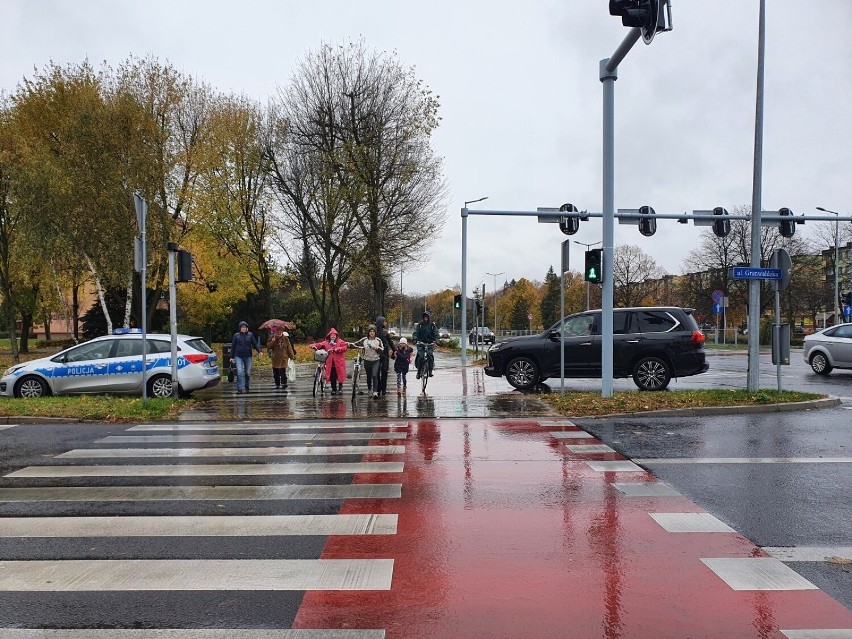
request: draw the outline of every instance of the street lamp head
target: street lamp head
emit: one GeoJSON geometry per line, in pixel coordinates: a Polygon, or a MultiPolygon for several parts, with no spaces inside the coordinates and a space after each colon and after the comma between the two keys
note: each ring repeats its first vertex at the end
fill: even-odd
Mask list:
{"type": "Polygon", "coordinates": [[[816,207],[815,206],[816,210],[820,211],[837,215],[839,215],[839,213],[835,211],[829,210],[822,207],[816,207]]]}
{"type": "Polygon", "coordinates": [[[465,208],[470,204],[483,201],[487,199],[488,199],[489,196],[486,196],[470,201],[465,201],[464,206],[465,208]]]}

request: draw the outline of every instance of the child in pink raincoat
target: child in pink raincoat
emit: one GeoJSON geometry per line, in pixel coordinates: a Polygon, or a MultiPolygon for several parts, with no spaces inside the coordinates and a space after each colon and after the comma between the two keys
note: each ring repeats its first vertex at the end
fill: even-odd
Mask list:
{"type": "Polygon", "coordinates": [[[311,349],[323,349],[328,351],[328,358],[325,365],[325,377],[326,381],[331,383],[332,390],[331,395],[342,394],[342,388],[343,382],[346,378],[346,370],[345,353],[348,348],[347,344],[344,340],[340,339],[339,335],[335,328],[331,328],[328,333],[324,341],[311,344],[311,349]]]}

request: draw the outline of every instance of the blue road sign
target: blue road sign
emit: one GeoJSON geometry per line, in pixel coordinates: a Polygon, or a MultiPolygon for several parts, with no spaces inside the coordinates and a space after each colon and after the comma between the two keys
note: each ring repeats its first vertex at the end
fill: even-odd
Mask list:
{"type": "Polygon", "coordinates": [[[782,280],[782,269],[773,268],[733,267],[733,277],[736,279],[753,279],[776,280],[782,280]]]}
{"type": "Polygon", "coordinates": [[[720,304],[713,304],[712,309],[713,314],[718,314],[723,312],[723,306],[720,304]]]}

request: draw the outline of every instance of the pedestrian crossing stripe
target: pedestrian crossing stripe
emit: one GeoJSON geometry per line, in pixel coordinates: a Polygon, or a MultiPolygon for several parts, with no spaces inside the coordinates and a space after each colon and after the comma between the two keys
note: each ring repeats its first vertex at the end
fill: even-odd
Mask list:
{"type": "Polygon", "coordinates": [[[146,516],[82,517],[0,517],[0,537],[5,538],[175,537],[180,536],[242,536],[246,537],[312,535],[319,536],[342,535],[396,535],[398,515],[394,514],[337,514],[330,515],[228,516],[146,516]]]}
{"type": "Polygon", "coordinates": [[[405,447],[401,445],[393,446],[317,446],[295,447],[269,447],[259,448],[249,447],[227,448],[118,448],[76,449],[57,455],[58,459],[83,458],[140,458],[163,457],[219,457],[292,456],[327,456],[350,455],[404,455],[405,447]]]}
{"type": "Polygon", "coordinates": [[[329,429],[352,430],[377,429],[408,429],[407,423],[348,422],[344,423],[337,422],[317,423],[276,423],[272,422],[256,423],[234,422],[227,423],[219,422],[212,423],[202,422],[195,422],[191,423],[165,424],[142,424],[126,429],[125,432],[174,432],[197,431],[235,431],[294,430],[324,430],[329,429]]]}
{"type": "Polygon", "coordinates": [[[385,631],[376,629],[287,629],[283,630],[265,629],[205,629],[201,630],[173,629],[87,629],[80,630],[58,629],[0,628],[0,636],[4,639],[385,639],[385,631]]]}
{"type": "Polygon", "coordinates": [[[126,436],[109,436],[96,441],[99,444],[131,444],[154,443],[245,443],[291,441],[328,441],[371,440],[392,440],[405,439],[409,436],[407,432],[389,432],[385,433],[289,433],[250,435],[148,435],[126,436]]]}
{"type": "Polygon", "coordinates": [[[54,560],[0,561],[0,592],[180,591],[238,591],[383,590],[390,590],[394,559],[351,559],[273,560],[268,559],[156,560],[54,560]]]}
{"type": "Polygon", "coordinates": [[[205,500],[215,501],[236,500],[331,500],[401,498],[401,483],[388,484],[302,485],[291,484],[264,486],[126,486],[82,487],[42,487],[0,488],[0,502],[89,501],[156,501],[205,500]]]}
{"type": "Polygon", "coordinates": [[[41,466],[30,466],[5,475],[8,478],[38,477],[43,478],[102,477],[177,477],[222,476],[322,474],[397,473],[403,472],[403,462],[354,462],[348,463],[234,464],[213,464],[195,465],[187,464],[145,465],[41,466]]]}

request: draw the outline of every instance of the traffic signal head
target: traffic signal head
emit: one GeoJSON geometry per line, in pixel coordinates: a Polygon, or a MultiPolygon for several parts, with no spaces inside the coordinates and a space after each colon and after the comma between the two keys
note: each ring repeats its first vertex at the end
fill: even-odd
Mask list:
{"type": "Polygon", "coordinates": [[[795,232],[795,222],[792,218],[794,213],[788,208],[782,208],[778,211],[780,216],[788,216],[792,219],[788,220],[783,220],[779,222],[779,231],[782,236],[786,238],[790,238],[794,236],[795,232]]]}
{"type": "MultiPolygon", "coordinates": [[[[579,229],[579,217],[562,217],[559,222],[559,227],[562,233],[566,235],[572,235],[577,233],[579,229]]],[[[560,212],[577,212],[577,208],[573,204],[567,203],[560,206],[560,212]]]]}
{"type": "Polygon", "coordinates": [[[612,15],[621,17],[623,26],[632,27],[638,27],[642,29],[643,38],[646,44],[650,44],[658,30],[662,30],[659,26],[661,14],[661,0],[609,0],[609,11],[612,15]]]}
{"type": "Polygon", "coordinates": [[[730,220],[726,219],[728,215],[727,210],[721,207],[717,207],[713,209],[713,216],[719,216],[719,219],[715,219],[712,225],[713,233],[719,237],[725,237],[730,234],[731,228],[730,220]]]}
{"type": "Polygon", "coordinates": [[[589,282],[598,283],[603,281],[602,264],[602,249],[593,249],[585,252],[585,260],[584,279],[589,282]]]}
{"type": "Polygon", "coordinates": [[[454,302],[453,304],[455,309],[460,309],[461,307],[461,301],[462,297],[460,294],[454,296],[454,302]]]}
{"type": "Polygon", "coordinates": [[[639,228],[640,232],[643,236],[650,237],[656,233],[656,220],[651,216],[655,216],[655,212],[653,208],[649,206],[643,206],[639,208],[639,214],[643,216],[639,220],[639,228]]]}
{"type": "Polygon", "coordinates": [[[193,259],[191,254],[189,251],[179,250],[176,255],[178,273],[176,279],[177,282],[190,282],[194,280],[192,271],[193,263],[193,259]]]}

